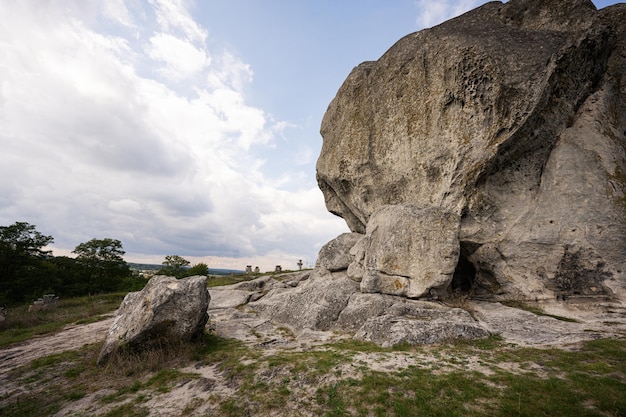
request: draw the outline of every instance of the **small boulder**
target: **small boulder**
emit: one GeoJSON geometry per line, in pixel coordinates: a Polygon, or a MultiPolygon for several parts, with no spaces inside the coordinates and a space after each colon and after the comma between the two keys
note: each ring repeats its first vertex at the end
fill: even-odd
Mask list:
{"type": "Polygon", "coordinates": [[[162,342],[169,342],[190,341],[195,337],[201,335],[208,320],[208,309],[210,298],[206,285],[207,278],[203,276],[194,276],[178,280],[174,277],[156,276],[150,280],[142,291],[130,293],[125,297],[119,309],[102,348],[98,360],[99,364],[105,362],[113,352],[124,346],[140,347],[155,341],[162,342]]]}
{"type": "Polygon", "coordinates": [[[350,253],[351,250],[355,245],[364,235],[357,233],[343,233],[336,238],[325,244],[320,250],[316,264],[316,268],[320,268],[328,270],[332,272],[347,270],[353,259],[350,253]]]}

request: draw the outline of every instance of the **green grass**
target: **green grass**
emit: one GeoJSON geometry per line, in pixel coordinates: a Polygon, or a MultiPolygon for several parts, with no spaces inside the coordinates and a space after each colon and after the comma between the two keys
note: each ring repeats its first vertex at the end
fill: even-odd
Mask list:
{"type": "Polygon", "coordinates": [[[485,350],[485,346],[466,344],[460,350],[452,351],[459,344],[442,347],[445,352],[463,356],[471,353],[485,356],[484,361],[493,363],[494,374],[488,376],[475,371],[455,370],[435,374],[431,370],[413,366],[401,371],[387,373],[379,372],[368,372],[359,379],[347,379],[320,387],[317,391],[317,400],[326,416],[370,415],[381,416],[479,416],[483,415],[504,416],[538,416],[542,415],[559,416],[626,416],[626,343],[622,340],[602,340],[586,343],[581,350],[571,352],[555,349],[534,349],[493,346],[491,350],[485,350]],[[502,361],[542,364],[547,375],[511,372],[496,367],[502,361]]]}
{"type": "Polygon", "coordinates": [[[107,415],[124,416],[140,416],[147,415],[147,411],[140,405],[146,398],[145,393],[166,393],[180,382],[198,377],[196,373],[183,372],[178,369],[200,358],[204,360],[219,359],[220,354],[230,356],[238,350],[227,340],[212,344],[216,337],[207,335],[206,339],[196,342],[157,347],[145,352],[124,352],[113,356],[105,366],[96,365],[96,361],[101,345],[90,345],[78,350],[64,352],[39,358],[10,372],[8,377],[25,389],[21,393],[10,395],[5,398],[0,397],[0,416],[53,415],[65,405],[78,400],[90,394],[104,390],[113,392],[100,398],[101,405],[110,406],[117,404],[107,415]]]}
{"type": "Polygon", "coordinates": [[[130,403],[125,403],[114,408],[104,415],[104,417],[144,417],[149,415],[149,411],[147,408],[130,403]]]}
{"type": "Polygon", "coordinates": [[[103,314],[112,312],[119,307],[125,293],[115,293],[100,295],[60,300],[55,307],[46,310],[36,311],[29,311],[26,305],[7,309],[6,321],[0,322],[0,348],[27,340],[35,336],[51,333],[61,330],[67,324],[84,324],[104,319],[103,314]]]}
{"type": "Polygon", "coordinates": [[[135,416],[148,415],[143,402],[151,396],[168,392],[173,386],[199,375],[179,371],[182,366],[193,363],[216,366],[221,376],[235,391],[231,397],[215,397],[216,416],[265,415],[272,410],[284,410],[285,415],[291,415],[294,408],[325,416],[586,416],[626,416],[626,341],[611,339],[588,342],[574,350],[521,348],[508,345],[497,338],[427,347],[413,347],[398,351],[356,341],[344,341],[299,352],[287,351],[265,354],[234,340],[208,335],[199,343],[125,357],[115,357],[105,368],[94,365],[98,346],[89,346],[77,351],[67,352],[38,359],[9,375],[26,388],[36,387],[7,401],[0,398],[0,415],[31,415],[42,411],[52,415],[65,405],[102,389],[114,390],[112,394],[100,399],[101,405],[110,407],[107,415],[135,416]],[[372,370],[355,361],[355,355],[363,354],[386,359],[395,355],[417,358],[425,355],[438,356],[442,366],[415,361],[408,367],[381,372],[372,370]],[[483,373],[466,369],[470,357],[480,361],[491,372],[483,373]],[[501,364],[516,364],[521,371],[512,371],[501,364]]]}
{"type": "Polygon", "coordinates": [[[223,276],[211,276],[207,281],[207,286],[208,288],[219,286],[230,285],[239,283],[257,278],[257,276],[253,275],[225,275],[223,276]]]}
{"type": "MultiPolygon", "coordinates": [[[[567,350],[554,348],[523,348],[510,345],[497,336],[479,340],[454,342],[426,347],[403,346],[383,348],[368,342],[344,340],[303,350],[267,350],[207,333],[199,342],[158,346],[146,351],[129,350],[115,354],[103,367],[95,364],[101,346],[93,345],[40,358],[8,373],[7,379],[21,388],[0,397],[0,416],[53,415],[68,405],[92,397],[93,409],[110,416],[144,416],[150,414],[144,402],[155,396],[164,395],[178,385],[201,375],[180,370],[192,364],[213,367],[218,382],[234,391],[230,396],[213,392],[208,400],[213,406],[210,416],[266,415],[273,411],[283,415],[310,414],[328,416],[626,416],[626,339],[604,339],[587,342],[567,350]],[[406,367],[371,369],[365,361],[384,362],[399,356],[406,367]],[[476,371],[469,368],[471,363],[481,365],[476,371]]],[[[54,317],[54,323],[91,319],[104,313],[98,307],[113,309],[122,297],[118,298],[67,300],[54,317]]],[[[202,404],[197,397],[193,402],[181,405],[182,414],[190,415],[202,404]]],[[[24,319],[22,329],[26,331],[45,325],[36,316],[30,329],[24,319]]]]}
{"type": "Polygon", "coordinates": [[[148,379],[144,385],[145,388],[152,388],[162,393],[169,392],[174,385],[185,380],[196,378],[198,378],[198,374],[182,372],[176,369],[170,368],[165,368],[158,371],[148,379]]]}

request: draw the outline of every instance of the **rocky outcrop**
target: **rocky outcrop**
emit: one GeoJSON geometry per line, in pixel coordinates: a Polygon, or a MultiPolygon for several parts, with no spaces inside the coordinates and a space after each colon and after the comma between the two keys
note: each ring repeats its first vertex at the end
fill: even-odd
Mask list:
{"type": "Polygon", "coordinates": [[[355,333],[354,337],[361,340],[370,341],[384,347],[390,347],[405,344],[415,345],[420,344],[432,344],[447,341],[463,339],[480,339],[489,336],[490,332],[484,328],[465,310],[458,308],[451,308],[430,302],[413,301],[409,303],[397,302],[382,315],[368,319],[360,329],[355,333]]]}
{"type": "Polygon", "coordinates": [[[183,342],[191,340],[195,337],[202,334],[208,319],[208,309],[210,298],[206,285],[207,277],[203,276],[194,276],[178,280],[174,277],[160,276],[152,277],[142,291],[127,294],[122,303],[110,328],[98,359],[98,363],[103,363],[116,351],[122,347],[134,347],[139,348],[156,343],[183,342]]]}
{"type": "Polygon", "coordinates": [[[306,283],[290,291],[272,290],[264,297],[258,301],[249,305],[266,317],[289,326],[297,332],[302,329],[329,330],[347,304],[351,295],[358,291],[358,284],[348,279],[345,271],[335,273],[322,269],[316,269],[306,283]]]}
{"type": "Polygon", "coordinates": [[[620,4],[598,11],[589,0],[511,0],[507,3],[492,2],[440,25],[404,37],[377,61],[363,63],[352,71],[329,106],[322,123],[323,146],[317,165],[317,179],[330,211],[344,218],[352,231],[361,235],[349,252],[352,260],[346,272],[350,279],[360,284],[360,290],[416,298],[446,298],[457,292],[482,300],[592,299],[609,301],[626,300],[626,76],[626,5],[620,4]]]}
{"type": "Polygon", "coordinates": [[[428,344],[455,339],[474,339],[488,337],[491,333],[465,310],[427,301],[407,300],[406,298],[375,293],[370,294],[361,292],[357,283],[348,278],[346,271],[331,272],[327,269],[318,268],[311,272],[310,279],[289,290],[273,289],[258,301],[246,304],[262,317],[290,328],[297,337],[311,331],[331,331],[352,336],[358,339],[372,342],[387,347],[405,343],[412,344],[428,344]]]}

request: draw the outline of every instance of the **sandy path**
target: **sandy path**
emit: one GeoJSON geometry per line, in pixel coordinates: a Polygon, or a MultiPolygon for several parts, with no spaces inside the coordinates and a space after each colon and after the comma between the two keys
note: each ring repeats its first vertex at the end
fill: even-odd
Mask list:
{"type": "Polygon", "coordinates": [[[33,360],[37,358],[61,352],[71,350],[78,349],[87,344],[92,344],[102,342],[105,338],[109,328],[113,322],[113,317],[93,323],[77,325],[69,325],[60,332],[52,335],[49,334],[33,338],[21,344],[0,350],[0,375],[4,374],[17,367],[33,360]]]}

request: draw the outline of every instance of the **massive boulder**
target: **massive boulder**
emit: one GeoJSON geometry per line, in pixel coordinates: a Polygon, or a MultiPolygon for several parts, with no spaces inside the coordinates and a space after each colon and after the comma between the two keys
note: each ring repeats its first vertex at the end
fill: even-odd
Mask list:
{"type": "Polygon", "coordinates": [[[156,344],[186,342],[203,333],[208,319],[208,308],[210,300],[210,296],[206,285],[208,277],[202,276],[188,277],[180,280],[173,277],[163,276],[152,277],[142,291],[127,294],[122,303],[110,328],[98,359],[98,363],[103,363],[118,349],[125,346],[139,348],[156,344]]]}
{"type": "Polygon", "coordinates": [[[589,0],[511,0],[507,3],[491,2],[448,22],[404,37],[375,62],[364,62],[352,71],[329,106],[322,123],[323,148],[317,163],[317,178],[329,210],[345,219],[351,231],[362,235],[350,252],[353,259],[347,273],[366,292],[378,292],[414,298],[446,296],[456,291],[484,300],[527,299],[562,299],[626,300],[626,111],[626,4],[620,4],[598,11],[589,0]]]}

